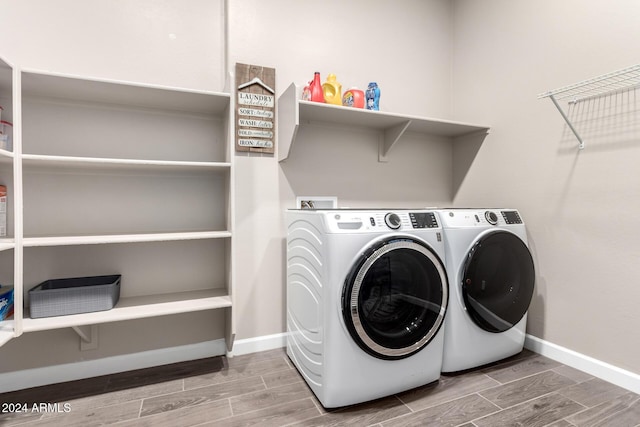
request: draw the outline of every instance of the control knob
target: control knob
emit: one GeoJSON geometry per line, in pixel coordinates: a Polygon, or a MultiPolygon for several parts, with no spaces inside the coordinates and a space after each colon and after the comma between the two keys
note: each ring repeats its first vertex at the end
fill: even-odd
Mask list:
{"type": "Polygon", "coordinates": [[[385,216],[385,222],[387,226],[391,229],[396,230],[400,228],[401,224],[401,220],[399,216],[397,214],[393,213],[387,213],[385,216]]]}
{"type": "Polygon", "coordinates": [[[488,222],[492,225],[496,225],[498,221],[498,217],[494,212],[490,211],[486,211],[485,213],[485,217],[488,222]]]}

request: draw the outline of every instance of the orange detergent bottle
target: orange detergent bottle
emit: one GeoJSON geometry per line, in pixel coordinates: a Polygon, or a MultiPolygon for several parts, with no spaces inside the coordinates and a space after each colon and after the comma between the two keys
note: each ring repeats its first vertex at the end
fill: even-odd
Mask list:
{"type": "Polygon", "coordinates": [[[360,90],[356,88],[352,88],[344,92],[342,99],[342,105],[344,106],[358,108],[364,108],[365,104],[365,96],[364,91],[360,90]]]}
{"type": "Polygon", "coordinates": [[[325,102],[331,104],[338,105],[342,105],[342,96],[341,98],[342,90],[342,85],[336,81],[336,74],[328,74],[326,82],[322,84],[323,93],[324,93],[325,102]]]}

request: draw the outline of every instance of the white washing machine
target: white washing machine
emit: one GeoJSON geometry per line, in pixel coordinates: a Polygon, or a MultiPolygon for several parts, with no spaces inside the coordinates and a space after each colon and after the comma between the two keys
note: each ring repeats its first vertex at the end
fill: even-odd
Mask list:
{"type": "Polygon", "coordinates": [[[509,357],[522,351],[524,345],[527,313],[534,291],[535,275],[533,259],[527,244],[526,228],[518,211],[513,209],[449,209],[438,211],[442,222],[445,239],[447,272],[450,282],[451,297],[444,328],[445,332],[443,360],[443,372],[454,372],[477,367],[509,357]]]}
{"type": "Polygon", "coordinates": [[[287,354],[322,404],[328,408],[354,404],[390,395],[436,381],[440,377],[444,336],[442,327],[448,300],[448,284],[443,260],[444,246],[441,227],[435,213],[427,210],[340,210],[290,210],[286,212],[287,240],[287,354]]]}

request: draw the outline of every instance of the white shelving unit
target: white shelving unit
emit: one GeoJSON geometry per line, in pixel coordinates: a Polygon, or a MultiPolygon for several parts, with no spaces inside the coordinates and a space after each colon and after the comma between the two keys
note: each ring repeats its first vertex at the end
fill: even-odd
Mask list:
{"type": "Polygon", "coordinates": [[[297,133],[300,126],[309,123],[322,123],[334,125],[343,125],[376,130],[380,131],[379,150],[379,161],[387,161],[389,153],[395,144],[399,143],[406,132],[447,137],[454,140],[458,138],[478,133],[486,135],[489,130],[487,126],[430,118],[351,108],[301,100],[301,88],[293,83],[281,94],[278,104],[279,125],[278,152],[279,161],[286,161],[296,141],[297,133]]]}
{"type": "MultiPolygon", "coordinates": [[[[7,229],[7,236],[0,237],[0,263],[3,267],[0,271],[0,283],[6,285],[13,284],[15,280],[14,270],[19,260],[16,256],[16,242],[14,230],[13,219],[11,213],[14,204],[9,198],[9,203],[7,207],[8,212],[7,229]]],[[[14,67],[7,61],[0,57],[0,104],[3,108],[2,116],[2,120],[13,122],[14,118],[14,96],[13,89],[14,67]]],[[[0,184],[5,185],[11,194],[14,178],[14,163],[15,159],[12,151],[0,149],[0,184]]],[[[15,335],[14,320],[10,320],[0,321],[0,346],[12,339],[15,335]]]]}
{"type": "Polygon", "coordinates": [[[576,130],[571,121],[557,101],[567,99],[569,104],[574,104],[598,97],[617,93],[634,89],[640,86],[640,64],[589,79],[540,94],[538,99],[549,97],[571,130],[579,141],[579,149],[583,149],[585,144],[578,131],[576,130]]]}
{"type": "Polygon", "coordinates": [[[227,322],[225,338],[230,351],[235,335],[233,261],[233,162],[232,149],[234,100],[229,94],[164,87],[71,76],[39,71],[23,70],[14,73],[14,151],[0,151],[0,168],[13,166],[15,178],[10,193],[17,208],[14,217],[15,237],[0,240],[0,250],[13,249],[16,259],[14,277],[16,301],[14,319],[0,323],[0,345],[21,333],[72,327],[84,341],[92,341],[97,324],[206,310],[225,309],[227,322]],[[28,290],[44,280],[60,277],[83,276],[86,269],[95,269],[94,275],[106,274],[101,268],[122,276],[121,297],[116,307],[107,311],[37,319],[31,319],[23,306],[28,304],[28,290]],[[29,268],[43,263],[57,266],[55,271],[29,268]],[[162,274],[148,274],[160,268],[162,274]]]}

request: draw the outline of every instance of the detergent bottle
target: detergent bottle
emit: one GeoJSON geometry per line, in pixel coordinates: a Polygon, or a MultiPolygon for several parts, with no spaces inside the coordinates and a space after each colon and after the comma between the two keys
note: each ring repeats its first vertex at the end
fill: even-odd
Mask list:
{"type": "Polygon", "coordinates": [[[311,95],[311,101],[324,103],[325,101],[322,86],[320,79],[320,75],[319,71],[314,73],[314,78],[309,87],[311,95]]]}
{"type": "Polygon", "coordinates": [[[364,108],[365,104],[365,98],[364,91],[358,89],[354,87],[344,92],[342,99],[342,105],[344,106],[358,108],[364,108]]]}
{"type": "Polygon", "coordinates": [[[336,74],[328,74],[326,82],[321,85],[323,90],[325,101],[326,103],[338,105],[342,105],[342,96],[341,98],[342,90],[342,85],[336,81],[336,74]]]}
{"type": "Polygon", "coordinates": [[[379,110],[380,90],[376,82],[370,82],[367,89],[365,93],[366,99],[366,108],[369,110],[379,110]]]}
{"type": "Polygon", "coordinates": [[[310,87],[312,83],[311,81],[305,86],[304,86],[301,99],[305,101],[310,101],[311,99],[311,91],[310,87]]]}

